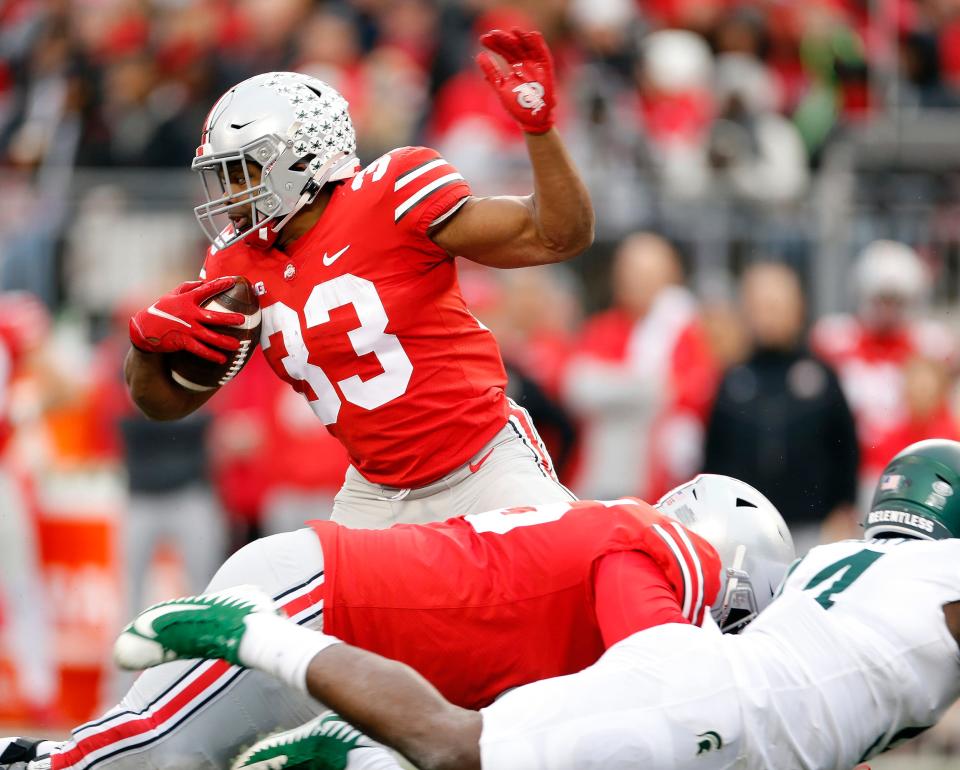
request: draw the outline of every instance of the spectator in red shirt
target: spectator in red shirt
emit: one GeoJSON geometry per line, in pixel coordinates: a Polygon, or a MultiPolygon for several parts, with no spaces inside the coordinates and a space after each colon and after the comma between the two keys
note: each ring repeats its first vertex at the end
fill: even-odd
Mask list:
{"type": "Polygon", "coordinates": [[[839,314],[822,318],[812,329],[811,348],[836,369],[856,420],[860,446],[860,476],[861,500],[870,494],[882,469],[892,455],[886,438],[908,419],[904,382],[906,363],[919,356],[952,367],[957,353],[951,333],[941,324],[922,315],[929,289],[929,275],[918,254],[906,244],[879,239],[868,245],[861,254],[853,271],[853,283],[858,296],[858,308],[856,314],[839,314]]]}
{"type": "Polygon", "coordinates": [[[901,418],[878,443],[876,453],[891,458],[905,446],[925,439],[942,438],[960,441],[960,432],[956,417],[951,410],[949,400],[950,378],[949,370],[942,361],[918,356],[905,363],[903,374],[903,392],[905,411],[901,418]]]}
{"type": "Polygon", "coordinates": [[[585,324],[577,350],[566,372],[564,390],[568,404],[584,421],[582,470],[573,487],[581,496],[603,499],[635,493],[653,500],[700,467],[704,420],[713,396],[718,373],[701,320],[697,301],[684,284],[679,256],[665,239],[649,233],[637,233],[625,239],[616,254],[612,274],[614,307],[590,318],[585,324]]]}

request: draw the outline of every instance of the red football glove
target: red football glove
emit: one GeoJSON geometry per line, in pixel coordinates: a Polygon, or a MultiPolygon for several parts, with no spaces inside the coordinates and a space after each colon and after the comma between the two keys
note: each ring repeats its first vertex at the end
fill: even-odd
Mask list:
{"type": "Polygon", "coordinates": [[[516,29],[512,31],[493,30],[479,37],[482,44],[505,59],[510,68],[508,72],[504,72],[490,54],[484,51],[478,54],[476,59],[485,77],[496,90],[505,108],[520,124],[524,131],[535,134],[546,133],[554,124],[553,112],[556,103],[552,57],[542,35],[535,31],[527,32],[516,29]]]}
{"type": "Polygon", "coordinates": [[[226,363],[227,357],[215,348],[231,351],[238,350],[239,340],[212,330],[203,324],[223,326],[240,325],[246,318],[240,313],[210,311],[200,306],[202,302],[234,285],[235,279],[229,276],[207,281],[192,281],[184,283],[159,299],[154,304],[131,317],[129,327],[130,338],[133,345],[143,351],[153,353],[169,353],[184,350],[202,358],[220,364],[226,363]]]}

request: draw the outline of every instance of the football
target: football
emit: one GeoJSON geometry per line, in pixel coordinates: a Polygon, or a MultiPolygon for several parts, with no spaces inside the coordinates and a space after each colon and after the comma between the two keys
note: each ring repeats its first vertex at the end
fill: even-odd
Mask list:
{"type": "Polygon", "coordinates": [[[259,342],[261,319],[258,297],[253,287],[245,277],[237,276],[235,285],[203,302],[203,307],[216,311],[243,313],[246,321],[240,326],[218,326],[213,328],[240,341],[240,346],[235,352],[227,353],[227,362],[220,364],[206,360],[183,350],[170,354],[171,377],[182,387],[195,391],[213,390],[227,383],[245,366],[259,342]]]}

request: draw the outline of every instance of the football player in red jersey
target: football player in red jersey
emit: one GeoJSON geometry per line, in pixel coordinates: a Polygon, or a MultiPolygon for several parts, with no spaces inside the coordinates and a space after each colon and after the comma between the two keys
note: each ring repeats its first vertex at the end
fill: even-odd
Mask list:
{"type": "Polygon", "coordinates": [[[238,345],[213,326],[241,322],[241,315],[200,309],[200,302],[233,284],[229,276],[244,275],[258,290],[263,316],[261,344],[274,372],[306,397],[315,414],[346,447],[352,464],[334,506],[333,519],[352,526],[383,527],[398,522],[434,521],[456,513],[572,498],[555,478],[550,458],[525,411],[506,399],[504,370],[495,338],[469,312],[460,294],[454,256],[502,269],[559,262],[583,251],[592,242],[593,214],[588,194],[552,123],[555,97],[551,56],[539,33],[492,31],[481,41],[507,63],[506,71],[485,51],[477,59],[485,75],[525,132],[534,178],[534,194],[524,197],[476,197],[460,174],[434,150],[418,147],[397,148],[360,170],[355,154],[355,139],[345,100],[326,83],[297,73],[265,73],[238,84],[220,99],[209,114],[193,166],[204,176],[209,200],[195,211],[211,242],[200,282],[179,287],[133,317],[126,375],[133,398],[145,413],[158,419],[177,419],[199,407],[216,391],[194,389],[171,374],[165,354],[183,349],[217,362],[238,345]]]}
{"type": "MultiPolygon", "coordinates": [[[[289,618],[308,629],[323,630],[353,644],[409,663],[455,704],[472,708],[485,706],[505,690],[540,679],[576,672],[595,662],[607,648],[637,631],[659,624],[717,622],[725,629],[737,628],[769,601],[794,552],[788,531],[774,507],[754,488],[726,476],[701,476],[661,500],[656,509],[637,500],[561,502],[481,513],[425,525],[399,525],[386,530],[355,530],[327,521],[312,522],[312,527],[259,540],[230,557],[208,588],[214,592],[252,582],[275,598],[289,618]]],[[[223,663],[177,661],[145,673],[120,705],[100,719],[73,730],[73,740],[53,748],[52,770],[143,767],[220,768],[256,734],[303,723],[316,714],[316,703],[260,672],[246,672],[223,663]]],[[[140,615],[132,636],[139,664],[172,659],[153,640],[150,623],[168,612],[162,607],[140,615]]],[[[273,671],[305,663],[304,645],[296,643],[276,657],[273,671]]],[[[394,767],[388,754],[378,754],[362,767],[394,767]]],[[[214,644],[204,653],[216,657],[214,644]]]]}
{"type": "Polygon", "coordinates": [[[126,628],[114,648],[117,662],[136,669],[179,656],[232,660],[268,673],[341,712],[322,714],[306,725],[263,739],[235,759],[230,770],[340,770],[372,767],[370,755],[381,748],[353,727],[360,727],[401,752],[420,770],[825,770],[844,768],[869,769],[865,762],[930,729],[960,698],[960,605],[956,572],[960,554],[960,499],[932,503],[931,485],[942,491],[960,486],[960,442],[933,438],[904,448],[888,465],[864,522],[865,537],[816,547],[787,570],[775,599],[736,637],[676,622],[638,632],[609,648],[596,663],[579,672],[517,687],[478,712],[452,704],[415,669],[283,619],[271,598],[251,585],[153,606],[126,628]]]}

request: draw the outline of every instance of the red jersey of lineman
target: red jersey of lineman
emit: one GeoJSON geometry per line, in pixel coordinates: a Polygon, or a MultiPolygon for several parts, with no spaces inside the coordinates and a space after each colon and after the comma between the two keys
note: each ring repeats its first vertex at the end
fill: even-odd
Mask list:
{"type": "Polygon", "coordinates": [[[624,500],[606,503],[581,501],[493,511],[426,525],[396,525],[388,530],[351,530],[328,521],[310,522],[321,539],[326,573],[324,588],[324,630],[352,644],[407,663],[433,683],[453,703],[468,708],[482,708],[507,689],[541,679],[573,673],[592,664],[605,652],[593,605],[593,574],[597,561],[608,553],[637,550],[650,556],[662,568],[687,620],[699,625],[718,592],[721,566],[713,546],[643,502],[624,500]]]}
{"type": "Polygon", "coordinates": [[[370,481],[400,488],[424,486],[465,463],[507,423],[506,376],[494,337],[468,312],[460,292],[453,258],[429,239],[427,228],[455,212],[471,192],[458,172],[430,148],[403,148],[387,153],[349,181],[337,185],[319,222],[285,251],[253,249],[242,242],[208,254],[203,275],[208,278],[243,274],[259,292],[263,319],[261,343],[273,371],[307,397],[314,411],[346,448],[353,464],[370,481]]]}

